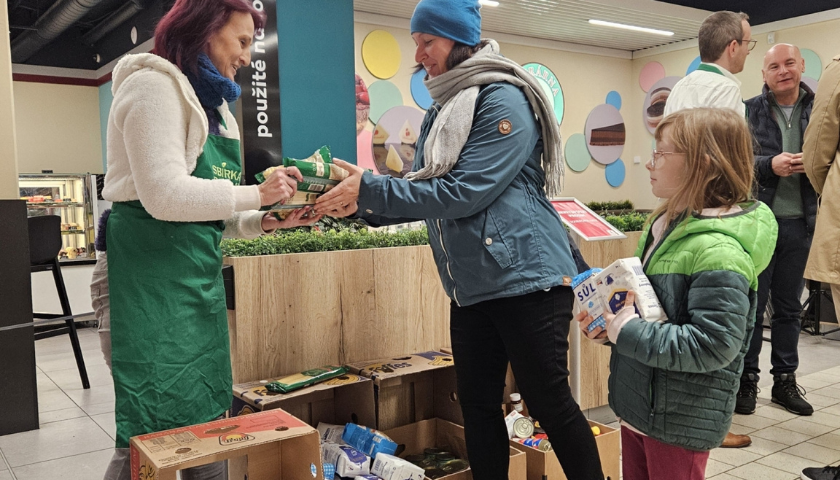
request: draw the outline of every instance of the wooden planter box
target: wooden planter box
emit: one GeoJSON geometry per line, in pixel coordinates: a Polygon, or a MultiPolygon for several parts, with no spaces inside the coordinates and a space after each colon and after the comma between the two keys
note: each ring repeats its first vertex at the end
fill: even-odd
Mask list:
{"type": "MultiPolygon", "coordinates": [[[[449,331],[450,302],[441,285],[429,246],[416,246],[360,250],[246,257],[226,257],[223,263],[234,266],[236,310],[228,310],[234,384],[291,374],[327,364],[346,364],[439,349],[450,346],[449,331]]],[[[580,342],[581,388],[580,406],[585,409],[606,405],[609,349],[586,342],[580,342]]],[[[632,256],[641,232],[630,232],[627,239],[593,242],[578,241],[582,253],[591,266],[605,267],[618,258],[632,256]]]]}
{"type": "Polygon", "coordinates": [[[234,267],[236,310],[228,310],[234,384],[291,374],[327,364],[343,364],[438,349],[449,344],[449,301],[441,285],[429,245],[359,250],[245,257],[226,257],[223,262],[234,267]]]}

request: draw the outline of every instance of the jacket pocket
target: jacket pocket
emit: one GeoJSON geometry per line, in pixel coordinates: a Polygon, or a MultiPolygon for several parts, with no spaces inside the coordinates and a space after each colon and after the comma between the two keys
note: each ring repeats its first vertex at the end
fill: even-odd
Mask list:
{"type": "Polygon", "coordinates": [[[486,210],[485,220],[482,237],[482,242],[485,248],[496,261],[502,269],[508,268],[513,263],[511,254],[505,242],[498,224],[491,210],[486,210]]]}

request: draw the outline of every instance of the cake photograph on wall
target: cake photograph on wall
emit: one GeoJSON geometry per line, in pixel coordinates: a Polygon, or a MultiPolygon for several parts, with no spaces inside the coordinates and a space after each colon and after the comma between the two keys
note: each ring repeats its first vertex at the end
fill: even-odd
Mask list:
{"type": "Polygon", "coordinates": [[[592,158],[603,165],[613,164],[621,155],[626,141],[626,129],[624,120],[618,109],[614,105],[602,104],[593,109],[586,120],[585,129],[586,146],[592,158]]]}
{"type": "Polygon", "coordinates": [[[368,90],[363,79],[357,74],[355,76],[355,88],[356,110],[356,126],[357,136],[364,130],[369,118],[370,110],[370,100],[368,90]]]}
{"type": "Polygon", "coordinates": [[[643,106],[643,120],[648,131],[652,134],[663,118],[666,104],[672,89],[681,78],[676,76],[670,76],[657,81],[647,92],[643,106]]]}
{"type": "Polygon", "coordinates": [[[399,106],[390,109],[383,114],[376,125],[373,134],[372,141],[373,159],[376,171],[381,174],[401,178],[411,171],[416,151],[416,144],[421,125],[425,114],[416,108],[407,106],[399,106]]]}

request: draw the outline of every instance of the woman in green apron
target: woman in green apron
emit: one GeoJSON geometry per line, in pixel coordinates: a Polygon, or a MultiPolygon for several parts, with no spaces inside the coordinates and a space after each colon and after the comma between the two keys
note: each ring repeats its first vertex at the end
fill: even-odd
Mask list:
{"type": "MultiPolygon", "coordinates": [[[[154,54],[129,55],[120,61],[112,73],[114,98],[108,125],[108,168],[102,197],[115,203],[106,228],[111,314],[111,361],[116,400],[117,448],[105,480],[129,478],[128,443],[132,436],[210,421],[223,415],[230,408],[232,382],[220,243],[223,236],[252,238],[277,229],[312,223],[321,218],[300,210],[281,222],[256,209],[287,199],[295,193],[295,178],[302,179],[296,168],[277,172],[259,186],[239,186],[241,175],[239,131],[227,104],[236,100],[241,92],[234,79],[237,69],[250,63],[250,49],[256,27],[262,28],[264,17],[245,0],[178,0],[156,28],[154,54]]],[[[225,465],[221,463],[183,471],[182,479],[225,479],[225,465]]]]}

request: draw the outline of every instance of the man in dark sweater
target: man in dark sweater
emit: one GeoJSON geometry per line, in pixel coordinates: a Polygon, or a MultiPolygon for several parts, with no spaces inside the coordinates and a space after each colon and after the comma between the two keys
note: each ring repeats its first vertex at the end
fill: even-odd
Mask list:
{"type": "Polygon", "coordinates": [[[747,353],[735,410],[738,414],[752,414],[755,410],[759,376],[759,354],[762,346],[763,318],[769,295],[773,308],[771,323],[771,372],[773,376],[772,401],[799,415],[811,415],[814,408],[803,398],[804,392],[796,383],[795,372],[798,366],[798,341],[800,329],[801,294],[804,286],[803,276],[816,220],[817,200],[815,192],[804,172],[802,153],[803,137],[811,115],[814,93],[800,80],[804,70],[804,61],[797,46],[778,43],[766,53],[762,73],[765,84],[762,94],[747,101],[748,119],[755,141],[755,175],[759,200],[771,206],[779,225],[778,241],[770,264],[759,277],[756,327],[747,353]]]}

